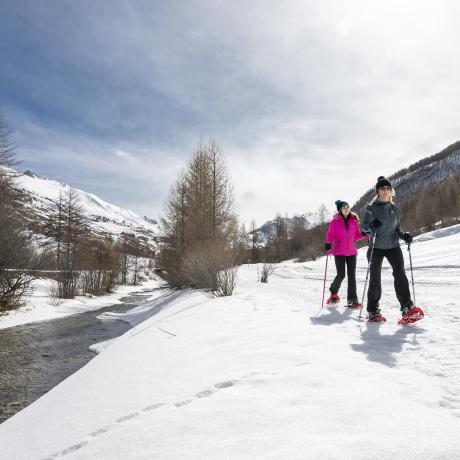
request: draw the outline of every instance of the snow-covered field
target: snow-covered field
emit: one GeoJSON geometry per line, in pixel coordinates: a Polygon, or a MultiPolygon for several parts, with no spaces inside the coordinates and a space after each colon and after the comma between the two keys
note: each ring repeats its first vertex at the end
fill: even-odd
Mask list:
{"type": "MultiPolygon", "coordinates": [[[[398,327],[399,312],[388,265],[383,274],[382,310],[389,321],[380,325],[358,320],[358,313],[340,306],[320,311],[324,258],[311,263],[280,263],[266,286],[257,282],[257,266],[241,266],[238,286],[233,298],[212,299],[193,291],[180,292],[162,291],[127,314],[103,316],[132,322],[136,327],[103,348],[95,359],[30,406],[0,425],[0,457],[7,459],[284,459],[460,459],[460,356],[460,226],[421,237],[412,247],[417,302],[426,312],[425,320],[413,326],[398,327]]],[[[366,260],[361,249],[358,264],[359,290],[363,289],[366,260]]]]}

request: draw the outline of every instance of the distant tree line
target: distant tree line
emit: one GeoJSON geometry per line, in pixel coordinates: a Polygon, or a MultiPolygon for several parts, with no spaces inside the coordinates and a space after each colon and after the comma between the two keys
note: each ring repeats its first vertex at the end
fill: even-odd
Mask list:
{"type": "MultiPolygon", "coordinates": [[[[276,217],[267,237],[265,244],[252,247],[250,253],[246,259],[254,263],[262,262],[265,263],[275,263],[290,259],[295,259],[299,261],[314,260],[323,253],[324,241],[328,223],[327,218],[329,214],[327,209],[323,203],[318,211],[319,217],[319,224],[311,228],[308,227],[306,218],[295,214],[293,218],[283,217],[279,213],[276,217]]],[[[257,229],[251,228],[250,237],[257,242],[261,239],[260,233],[257,229]]]]}
{"type": "MultiPolygon", "coordinates": [[[[407,200],[411,200],[419,192],[443,182],[451,177],[460,175],[460,141],[449,146],[445,149],[438,153],[425,158],[389,176],[389,179],[392,183],[396,192],[398,202],[401,204],[407,200]]],[[[354,211],[361,215],[369,202],[375,194],[375,189],[371,188],[354,204],[354,211]]]]}
{"type": "Polygon", "coordinates": [[[410,198],[401,203],[400,208],[402,219],[402,228],[407,231],[411,231],[414,235],[433,230],[436,228],[449,226],[460,222],[460,175],[453,176],[442,182],[422,190],[414,195],[410,198]]]}

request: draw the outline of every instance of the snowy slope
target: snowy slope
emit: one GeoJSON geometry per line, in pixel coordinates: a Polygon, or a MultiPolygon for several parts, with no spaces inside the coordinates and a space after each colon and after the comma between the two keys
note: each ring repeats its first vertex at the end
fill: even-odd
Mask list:
{"type": "MultiPolygon", "coordinates": [[[[303,217],[305,220],[305,228],[310,229],[321,224],[323,222],[328,222],[332,219],[333,215],[336,211],[335,210],[331,211],[326,210],[323,216],[320,216],[320,213],[318,211],[314,212],[308,211],[303,214],[300,214],[299,217],[303,217]]],[[[259,245],[264,245],[268,242],[270,235],[275,234],[276,232],[276,219],[273,219],[264,223],[258,230],[260,237],[259,245]]],[[[294,218],[284,217],[283,218],[286,223],[288,231],[289,233],[291,231],[294,225],[294,218]]]]}
{"type": "MultiPolygon", "coordinates": [[[[142,218],[132,211],[111,204],[90,193],[78,189],[74,189],[77,193],[78,198],[89,221],[91,228],[97,233],[103,234],[107,233],[116,236],[123,232],[139,235],[143,235],[149,238],[155,238],[158,231],[158,226],[155,220],[147,218],[142,218]]],[[[58,202],[60,194],[64,195],[69,189],[69,185],[57,182],[57,181],[41,177],[27,170],[25,173],[17,178],[17,184],[31,197],[32,201],[31,207],[34,213],[41,218],[45,218],[54,207],[55,203],[58,202]]]]}
{"type": "MultiPolygon", "coordinates": [[[[32,405],[0,425],[1,456],[10,459],[74,458],[83,459],[380,459],[460,459],[460,348],[458,337],[460,322],[460,226],[419,237],[412,249],[418,303],[426,312],[425,319],[416,326],[397,327],[399,315],[389,266],[384,268],[382,308],[389,321],[379,325],[357,320],[358,312],[351,312],[340,306],[319,312],[325,259],[301,264],[281,263],[267,285],[256,282],[258,266],[241,266],[237,291],[232,298],[211,299],[196,291],[162,291],[129,313],[122,315],[103,315],[107,319],[131,321],[136,327],[104,348],[94,360],[32,405]]],[[[364,252],[360,249],[357,275],[359,291],[363,289],[366,262],[364,252]]]]}
{"type": "MultiPolygon", "coordinates": [[[[412,197],[416,193],[429,187],[442,182],[451,177],[460,175],[460,142],[458,141],[434,155],[429,156],[388,177],[392,183],[395,189],[398,202],[400,204],[412,197]]],[[[353,206],[360,216],[367,205],[371,200],[375,194],[375,190],[370,188],[353,206]]]]}

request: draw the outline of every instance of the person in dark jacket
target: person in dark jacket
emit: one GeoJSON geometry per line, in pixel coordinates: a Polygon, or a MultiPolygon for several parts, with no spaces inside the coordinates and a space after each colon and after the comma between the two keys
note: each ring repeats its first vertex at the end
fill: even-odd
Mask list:
{"type": "MultiPolygon", "coordinates": [[[[371,262],[367,309],[369,322],[375,322],[386,321],[380,312],[379,303],[382,294],[381,281],[381,271],[383,259],[387,259],[393,269],[394,285],[402,316],[405,317],[414,307],[410,292],[408,280],[405,272],[403,255],[400,245],[400,238],[408,244],[412,242],[412,235],[402,232],[400,228],[400,217],[399,210],[392,201],[395,195],[392,185],[389,180],[380,175],[376,184],[376,196],[372,203],[368,205],[365,211],[362,227],[362,233],[375,233],[374,248],[371,262]]],[[[370,256],[370,248],[369,247],[368,260],[370,256]]]]}

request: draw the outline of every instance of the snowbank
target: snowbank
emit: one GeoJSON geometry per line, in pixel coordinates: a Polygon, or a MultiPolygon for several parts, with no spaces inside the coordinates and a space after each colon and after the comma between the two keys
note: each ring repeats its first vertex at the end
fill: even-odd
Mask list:
{"type": "Polygon", "coordinates": [[[119,286],[115,288],[113,293],[101,296],[79,296],[73,299],[67,299],[62,301],[57,305],[53,305],[49,294],[54,282],[52,279],[36,279],[31,284],[31,294],[24,298],[24,306],[16,310],[9,311],[4,314],[0,315],[0,329],[11,327],[33,322],[55,319],[85,312],[97,310],[114,304],[121,303],[120,299],[131,293],[136,292],[155,289],[161,286],[162,282],[157,279],[151,279],[138,286],[119,286]]]}

